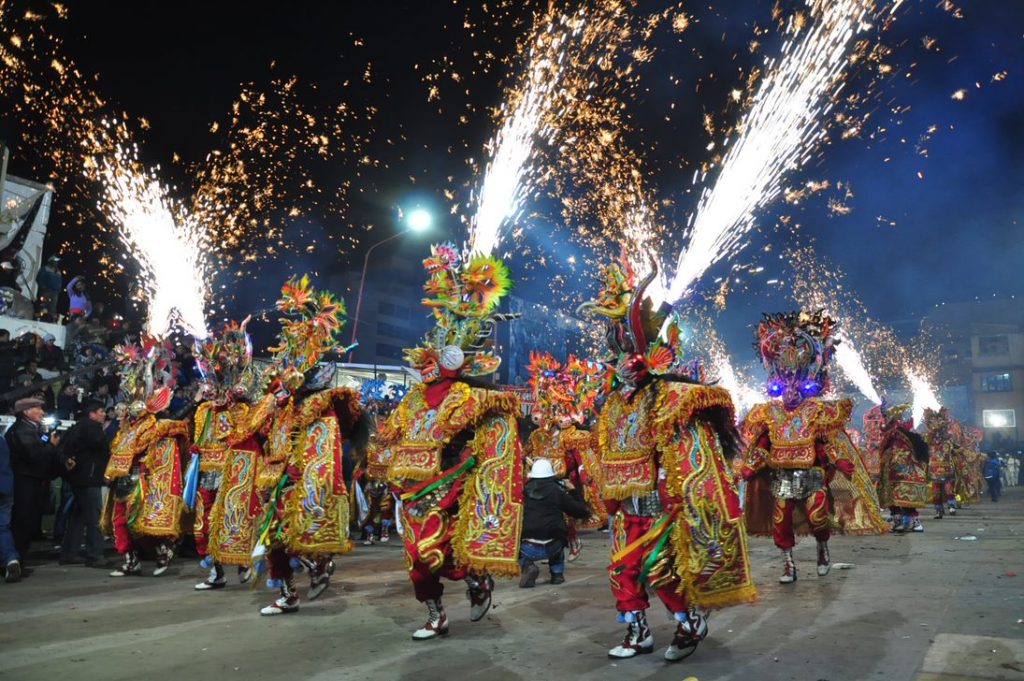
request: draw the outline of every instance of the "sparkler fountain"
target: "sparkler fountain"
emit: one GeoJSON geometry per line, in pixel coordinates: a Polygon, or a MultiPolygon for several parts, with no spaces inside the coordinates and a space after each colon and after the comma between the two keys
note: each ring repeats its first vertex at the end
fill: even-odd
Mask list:
{"type": "Polygon", "coordinates": [[[585,21],[585,16],[582,11],[573,16],[549,16],[544,29],[538,31],[531,47],[529,61],[521,87],[503,106],[506,115],[499,131],[489,145],[492,157],[486,168],[477,199],[477,210],[472,219],[469,242],[472,252],[490,254],[500,245],[501,229],[505,222],[520,215],[524,200],[529,193],[530,179],[536,171],[530,164],[538,137],[551,133],[553,128],[545,121],[555,100],[563,65],[564,51],[568,40],[580,32],[585,21]]]}
{"type": "Polygon", "coordinates": [[[912,417],[915,428],[923,422],[925,409],[938,411],[941,407],[933,388],[927,379],[915,369],[907,367],[905,373],[911,388],[913,398],[912,403],[912,417]]]}
{"type": "Polygon", "coordinates": [[[801,27],[793,18],[787,27],[788,38],[781,49],[781,58],[768,60],[765,66],[766,76],[754,97],[753,105],[742,121],[738,136],[724,157],[717,180],[712,188],[703,189],[695,215],[691,216],[687,249],[681,253],[669,291],[670,301],[678,300],[686,295],[696,280],[713,264],[741,249],[744,237],[754,225],[754,213],[780,194],[784,175],[805,165],[826,133],[824,122],[847,66],[851,63],[849,49],[853,37],[869,27],[865,20],[871,5],[865,0],[838,0],[826,3],[809,0],[813,25],[801,27]]]}
{"type": "Polygon", "coordinates": [[[98,172],[104,188],[99,208],[118,226],[118,233],[127,250],[138,262],[141,268],[140,279],[148,300],[147,333],[157,337],[165,337],[175,326],[200,339],[208,335],[203,304],[209,295],[204,254],[207,250],[206,231],[193,217],[175,209],[162,186],[153,174],[142,170],[135,148],[117,144],[110,153],[98,158],[98,172]]]}

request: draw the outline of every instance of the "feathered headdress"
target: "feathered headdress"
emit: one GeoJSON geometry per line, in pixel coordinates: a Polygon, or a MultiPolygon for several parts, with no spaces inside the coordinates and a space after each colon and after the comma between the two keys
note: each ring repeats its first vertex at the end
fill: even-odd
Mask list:
{"type": "Polygon", "coordinates": [[[285,387],[294,390],[303,386],[311,390],[319,389],[329,384],[333,374],[333,364],[322,369],[318,366],[323,355],[337,347],[337,335],[345,321],[346,311],[344,302],[329,292],[312,288],[308,274],[299,278],[293,277],[282,286],[281,297],[275,305],[283,315],[279,320],[282,328],[277,337],[278,343],[269,350],[274,353],[274,362],[279,379],[285,387]]]}
{"type": "Polygon", "coordinates": [[[423,290],[428,294],[421,302],[433,311],[434,327],[427,334],[420,345],[406,350],[404,354],[406,361],[419,372],[426,383],[439,379],[443,370],[462,376],[484,376],[497,371],[501,360],[489,350],[495,322],[510,319],[516,315],[501,314],[494,311],[512,286],[509,270],[501,259],[480,254],[464,255],[450,242],[431,246],[431,255],[422,262],[429,276],[423,290]]]}
{"type": "Polygon", "coordinates": [[[563,365],[556,361],[552,355],[535,351],[530,354],[530,364],[526,367],[529,373],[534,407],[534,413],[541,425],[546,426],[556,425],[564,418],[577,425],[584,423],[594,407],[605,379],[605,369],[600,363],[581,360],[571,354],[563,365]]]}
{"type": "Polygon", "coordinates": [[[165,341],[160,341],[148,336],[143,336],[140,344],[127,344],[114,346],[113,353],[116,362],[119,366],[120,389],[123,399],[128,405],[129,414],[134,418],[146,412],[156,414],[166,409],[170,403],[174,387],[172,360],[174,356],[169,343],[165,341]]]}
{"type": "Polygon", "coordinates": [[[801,392],[816,394],[827,391],[829,386],[829,365],[839,341],[835,335],[836,323],[822,311],[813,312],[795,311],[786,313],[764,314],[756,332],[755,348],[768,374],[768,393],[773,396],[781,396],[784,382],[799,381],[801,392]]]}
{"type": "Polygon", "coordinates": [[[240,323],[228,322],[219,335],[212,335],[202,341],[196,340],[195,347],[196,365],[201,375],[205,393],[210,399],[223,400],[232,392],[238,395],[243,395],[251,391],[255,383],[255,373],[252,366],[252,344],[246,329],[250,316],[240,323]]]}
{"type": "Polygon", "coordinates": [[[630,391],[650,376],[678,376],[693,380],[702,380],[703,372],[698,363],[691,365],[684,362],[682,358],[679,328],[674,319],[667,327],[663,338],[658,336],[668,317],[668,309],[655,310],[652,301],[646,297],[647,289],[657,276],[657,263],[651,259],[649,274],[638,280],[624,252],[620,257],[621,262],[608,265],[601,270],[602,286],[596,299],[581,304],[576,311],[580,313],[599,315],[608,318],[607,341],[613,355],[608,363],[614,368],[615,376],[630,391]]]}

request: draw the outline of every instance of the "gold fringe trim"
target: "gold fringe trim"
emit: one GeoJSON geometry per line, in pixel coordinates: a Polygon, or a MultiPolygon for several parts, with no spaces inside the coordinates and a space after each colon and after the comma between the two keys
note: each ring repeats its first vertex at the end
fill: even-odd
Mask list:
{"type": "Polygon", "coordinates": [[[664,443],[673,437],[675,427],[686,427],[701,410],[717,407],[726,408],[732,421],[735,421],[735,407],[728,391],[721,387],[675,383],[662,383],[656,401],[653,423],[660,447],[665,447],[664,443]]]}

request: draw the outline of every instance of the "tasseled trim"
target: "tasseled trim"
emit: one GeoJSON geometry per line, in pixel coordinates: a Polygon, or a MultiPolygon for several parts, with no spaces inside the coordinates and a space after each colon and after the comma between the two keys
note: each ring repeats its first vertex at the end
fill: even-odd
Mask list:
{"type": "Polygon", "coordinates": [[[675,427],[686,427],[698,412],[715,407],[726,409],[731,421],[735,422],[735,409],[730,395],[727,390],[719,387],[679,383],[664,384],[658,395],[655,408],[654,426],[659,438],[659,445],[663,446],[662,440],[666,437],[671,437],[675,427]]]}

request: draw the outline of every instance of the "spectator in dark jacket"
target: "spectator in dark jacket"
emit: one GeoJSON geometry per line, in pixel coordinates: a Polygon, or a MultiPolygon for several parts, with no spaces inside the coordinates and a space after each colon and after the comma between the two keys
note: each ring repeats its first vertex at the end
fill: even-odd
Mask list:
{"type": "Polygon", "coordinates": [[[565,515],[580,519],[587,519],[591,512],[577,489],[572,489],[570,484],[557,478],[549,460],[541,458],[535,461],[524,489],[524,515],[520,554],[521,576],[519,588],[530,588],[534,586],[540,570],[534,561],[548,559],[551,585],[564,583],[565,558],[564,554],[568,530],[565,515]]]}
{"type": "Polygon", "coordinates": [[[66,370],[67,364],[63,350],[55,344],[55,337],[49,333],[43,335],[43,343],[37,352],[38,366],[41,368],[51,372],[62,372],[66,370]]]}
{"type": "Polygon", "coordinates": [[[60,293],[63,287],[63,278],[59,266],[59,257],[55,255],[49,258],[43,268],[38,271],[36,279],[38,294],[39,309],[46,321],[54,321],[58,313],[58,302],[60,293]]]}
{"type": "Polygon", "coordinates": [[[4,436],[11,452],[11,465],[14,478],[12,520],[12,528],[16,549],[22,561],[26,559],[33,536],[38,529],[49,495],[49,481],[54,475],[56,464],[56,453],[54,444],[44,430],[42,422],[44,413],[42,400],[34,397],[19,399],[15,404],[16,421],[4,436]]]}
{"type": "Polygon", "coordinates": [[[70,420],[78,410],[79,402],[79,387],[70,382],[65,384],[60,394],[57,398],[57,403],[56,414],[58,419],[65,420],[70,420]]]}
{"type": "Polygon", "coordinates": [[[70,522],[63,541],[60,562],[65,564],[78,562],[77,555],[84,534],[86,542],[85,565],[103,566],[103,538],[99,528],[99,523],[102,507],[102,490],[104,483],[104,474],[110,455],[109,444],[104,432],[106,413],[104,405],[96,401],[88,401],[84,406],[81,418],[64,437],[61,449],[65,468],[69,471],[64,477],[71,487],[74,500],[70,522]]]}
{"type": "Polygon", "coordinates": [[[5,439],[0,438],[0,563],[4,566],[6,583],[20,581],[21,573],[18,553],[15,547],[10,525],[13,503],[14,476],[11,469],[10,450],[5,439]]]}

